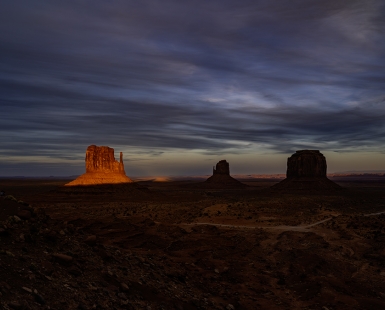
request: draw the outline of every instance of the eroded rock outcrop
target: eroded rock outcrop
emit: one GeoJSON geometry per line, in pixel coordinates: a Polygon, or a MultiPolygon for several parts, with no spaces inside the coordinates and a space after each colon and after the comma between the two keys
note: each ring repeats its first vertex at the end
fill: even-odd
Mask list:
{"type": "Polygon", "coordinates": [[[272,187],[276,189],[301,190],[337,189],[341,187],[340,186],[328,179],[326,174],[327,170],[327,166],[326,159],[322,153],[318,150],[299,150],[287,159],[287,166],[286,179],[285,179],[272,187]]]}
{"type": "Polygon", "coordinates": [[[88,185],[106,184],[125,183],[130,183],[133,181],[125,175],[122,152],[120,152],[120,162],[116,161],[114,155],[114,149],[106,146],[102,146],[90,145],[86,151],[85,163],[87,172],[65,186],[88,185]]]}
{"type": "Polygon", "coordinates": [[[92,145],[87,148],[85,162],[86,160],[86,173],[102,172],[109,173],[114,173],[125,174],[123,160],[123,154],[124,153],[120,152],[120,162],[116,161],[114,155],[114,149],[106,146],[99,146],[92,145]]]}
{"type": "Polygon", "coordinates": [[[220,188],[228,188],[233,187],[235,188],[246,187],[246,185],[231,177],[230,174],[229,164],[226,160],[222,160],[217,163],[215,167],[213,167],[213,175],[206,180],[203,184],[207,187],[220,188]]]}
{"type": "Polygon", "coordinates": [[[213,175],[230,175],[229,163],[225,160],[222,160],[218,162],[214,168],[213,166],[213,175]]]}
{"type": "Polygon", "coordinates": [[[326,177],[326,173],[327,169],[326,159],[322,153],[318,150],[300,150],[288,158],[287,165],[287,178],[298,177],[326,177]]]}

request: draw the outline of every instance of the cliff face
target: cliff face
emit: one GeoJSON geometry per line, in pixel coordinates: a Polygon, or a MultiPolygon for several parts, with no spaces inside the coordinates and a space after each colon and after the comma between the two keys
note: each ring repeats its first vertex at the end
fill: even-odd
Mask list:
{"type": "Polygon", "coordinates": [[[217,163],[215,168],[213,168],[213,175],[230,175],[229,163],[225,160],[222,160],[217,163]]]}
{"type": "Polygon", "coordinates": [[[326,177],[327,164],[324,155],[317,150],[299,150],[289,158],[287,162],[287,178],[298,177],[326,177]]]}
{"type": "Polygon", "coordinates": [[[327,178],[326,173],[327,168],[326,159],[320,151],[316,150],[300,150],[287,159],[287,172],[286,174],[287,178],[272,187],[274,189],[292,191],[298,190],[307,191],[332,190],[341,189],[341,187],[327,178]]]}
{"type": "Polygon", "coordinates": [[[90,145],[86,151],[85,163],[86,167],[86,173],[80,176],[75,180],[65,185],[67,186],[107,184],[126,183],[130,183],[133,181],[127,177],[125,173],[123,161],[123,155],[120,151],[120,162],[116,161],[114,155],[114,149],[106,146],[102,146],[90,145]]]}
{"type": "Polygon", "coordinates": [[[230,174],[229,163],[225,160],[220,160],[213,169],[213,175],[206,180],[206,181],[202,183],[202,186],[206,188],[241,188],[246,187],[246,185],[231,177],[230,174]]]}
{"type": "Polygon", "coordinates": [[[92,145],[87,148],[85,162],[86,160],[86,173],[102,172],[107,173],[116,173],[125,174],[123,160],[123,155],[120,151],[120,162],[116,161],[114,155],[114,149],[106,146],[99,146],[92,145]]]}

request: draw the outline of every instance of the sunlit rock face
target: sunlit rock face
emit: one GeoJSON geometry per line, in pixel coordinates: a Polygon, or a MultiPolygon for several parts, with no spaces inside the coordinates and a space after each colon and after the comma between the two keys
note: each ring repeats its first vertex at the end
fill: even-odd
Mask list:
{"type": "Polygon", "coordinates": [[[326,158],[324,156],[319,150],[300,150],[287,159],[287,172],[286,174],[287,178],[272,187],[273,189],[293,191],[298,190],[308,191],[329,190],[341,189],[341,187],[332,181],[328,179],[326,174],[327,168],[326,158]]]}
{"type": "Polygon", "coordinates": [[[287,172],[286,174],[287,178],[298,177],[326,177],[326,172],[327,168],[326,159],[322,153],[318,150],[299,150],[289,158],[287,162],[287,172]]]}
{"type": "Polygon", "coordinates": [[[120,151],[120,162],[116,161],[114,155],[114,149],[106,146],[98,146],[92,145],[87,148],[85,162],[86,160],[86,173],[102,172],[107,173],[116,173],[125,174],[123,160],[123,155],[120,151]]]}
{"type": "Polygon", "coordinates": [[[120,162],[116,161],[114,155],[114,149],[106,146],[99,146],[91,145],[87,148],[85,161],[86,165],[86,173],[80,176],[75,180],[65,185],[67,186],[107,184],[124,183],[130,183],[133,181],[125,175],[122,152],[120,152],[120,162]]]}

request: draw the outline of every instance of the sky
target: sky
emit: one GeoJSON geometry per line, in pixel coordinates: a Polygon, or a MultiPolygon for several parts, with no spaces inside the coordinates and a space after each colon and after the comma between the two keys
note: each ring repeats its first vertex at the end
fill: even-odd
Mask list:
{"type": "Polygon", "coordinates": [[[115,157],[123,151],[126,174],[130,176],[163,175],[191,175],[210,174],[218,160],[227,159],[232,174],[286,173],[286,159],[298,149],[318,149],[326,156],[329,172],[350,171],[385,170],[385,2],[381,0],[236,0],[208,0],[74,1],[13,0],[0,2],[0,176],[55,176],[78,175],[85,171],[84,158],[87,145],[106,145],[115,149],[115,157]]]}

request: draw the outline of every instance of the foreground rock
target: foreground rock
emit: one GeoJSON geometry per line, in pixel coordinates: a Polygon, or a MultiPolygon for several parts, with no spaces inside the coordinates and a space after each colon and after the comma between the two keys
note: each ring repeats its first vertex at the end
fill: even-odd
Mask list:
{"type": "Polygon", "coordinates": [[[86,163],[86,173],[80,176],[75,180],[65,185],[67,186],[88,185],[108,184],[125,183],[130,183],[133,181],[125,175],[123,160],[123,153],[120,151],[120,162],[116,161],[114,155],[114,149],[106,146],[98,146],[92,145],[87,148],[85,161],[86,163]]]}
{"type": "Polygon", "coordinates": [[[341,187],[332,181],[328,179],[326,175],[327,167],[326,159],[322,153],[318,150],[300,150],[287,159],[287,168],[286,179],[273,186],[274,189],[303,190],[316,190],[341,189],[341,187]]]}

